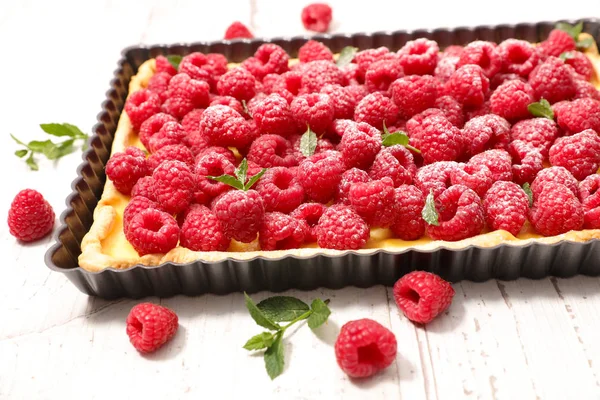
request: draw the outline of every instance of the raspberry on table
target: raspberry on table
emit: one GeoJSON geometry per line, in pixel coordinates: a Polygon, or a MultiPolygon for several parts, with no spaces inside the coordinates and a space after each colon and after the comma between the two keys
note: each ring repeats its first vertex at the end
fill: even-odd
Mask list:
{"type": "Polygon", "coordinates": [[[143,123],[152,116],[160,112],[161,106],[161,101],[159,95],[148,89],[141,89],[130,94],[125,103],[124,109],[128,116],[134,129],[138,131],[143,123]]]}
{"type": "Polygon", "coordinates": [[[338,152],[334,151],[326,151],[321,153],[315,154],[307,158],[300,163],[297,176],[304,188],[307,198],[314,201],[322,203],[327,203],[332,199],[341,180],[341,175],[345,170],[345,166],[342,155],[338,152]]]}
{"type": "Polygon", "coordinates": [[[441,162],[437,162],[421,167],[416,174],[414,180],[416,187],[420,189],[423,194],[429,194],[432,190],[435,199],[451,185],[450,177],[452,170],[458,168],[458,163],[451,161],[443,161],[441,162]]]}
{"type": "Polygon", "coordinates": [[[459,164],[457,168],[450,171],[450,180],[452,185],[463,185],[476,192],[479,197],[482,198],[494,182],[492,179],[492,174],[488,167],[484,165],[472,164],[466,163],[468,164],[459,164]]]}
{"type": "Polygon", "coordinates": [[[255,190],[241,191],[243,190],[232,190],[226,192],[214,200],[212,210],[223,226],[225,235],[244,243],[249,243],[256,239],[260,227],[263,221],[265,212],[263,201],[259,193],[255,190]]]}
{"type": "Polygon", "coordinates": [[[156,198],[154,194],[154,182],[151,175],[150,175],[139,178],[138,180],[131,190],[131,198],[139,196],[145,197],[156,202],[156,198]]]}
{"type": "Polygon", "coordinates": [[[600,229],[600,174],[595,174],[587,177],[579,184],[580,199],[584,210],[584,229],[600,229]]]}
{"type": "Polygon", "coordinates": [[[334,62],[333,54],[327,46],[320,42],[313,40],[308,40],[305,44],[301,46],[298,52],[298,58],[300,62],[307,62],[321,60],[329,61],[334,62]]]}
{"type": "Polygon", "coordinates": [[[443,191],[437,198],[435,202],[439,217],[439,225],[427,225],[427,232],[430,237],[435,240],[457,241],[472,237],[480,234],[484,226],[484,213],[480,198],[474,191],[462,185],[454,185],[443,191]]]}
{"type": "Polygon", "coordinates": [[[467,65],[476,65],[480,67],[488,78],[491,78],[501,70],[503,62],[502,56],[500,53],[496,44],[491,42],[483,41],[473,41],[463,48],[457,64],[457,68],[467,65]]]}
{"type": "Polygon", "coordinates": [[[514,140],[509,145],[508,150],[512,158],[513,166],[512,164],[513,181],[518,184],[531,183],[534,179],[538,172],[542,171],[543,165],[543,157],[540,151],[528,143],[521,140],[514,140]]]}
{"type": "Polygon", "coordinates": [[[335,343],[335,353],[337,362],[341,369],[349,376],[355,378],[365,378],[373,375],[386,368],[394,362],[397,352],[397,342],[393,333],[389,330],[374,320],[365,318],[348,322],[343,325],[335,343]]]}
{"type": "MultiPolygon", "coordinates": [[[[237,99],[235,97],[218,95],[211,98],[209,106],[218,105],[222,105],[230,107],[239,113],[243,116],[246,117],[247,114],[245,113],[244,108],[241,102],[237,99]]],[[[201,113],[198,117],[198,124],[200,119],[201,113]]],[[[197,125],[196,130],[199,129],[197,125]]],[[[186,117],[189,115],[187,113],[186,117]]],[[[183,126],[183,119],[182,124],[183,126]]]]}
{"type": "Polygon", "coordinates": [[[459,60],[459,56],[449,56],[439,59],[433,74],[441,83],[445,83],[457,69],[457,65],[459,60]]]}
{"type": "Polygon", "coordinates": [[[164,113],[157,113],[146,120],[141,126],[139,130],[139,136],[140,140],[147,150],[150,146],[150,138],[160,131],[161,128],[168,122],[177,122],[177,119],[171,115],[164,113]]]}
{"type": "Polygon", "coordinates": [[[178,316],[171,310],[162,306],[149,303],[140,303],[133,307],[129,313],[126,320],[126,331],[133,346],[141,353],[150,353],[155,351],[162,346],[174,336],[178,328],[178,316]]]}
{"type": "Polygon", "coordinates": [[[420,190],[416,186],[408,185],[400,185],[395,190],[396,214],[390,228],[396,237],[408,241],[416,240],[422,237],[425,232],[425,222],[422,217],[421,213],[425,203],[425,198],[420,190]]]}
{"type": "Polygon", "coordinates": [[[559,29],[553,29],[550,33],[547,39],[541,42],[538,47],[542,54],[546,56],[552,56],[557,57],[561,54],[565,52],[572,51],[576,49],[576,43],[572,36],[566,32],[559,29]]]}
{"type": "Polygon", "coordinates": [[[180,234],[180,245],[194,251],[223,251],[227,250],[231,239],[225,235],[224,230],[220,222],[208,207],[198,204],[192,204],[189,209],[185,212],[180,234]]]}
{"type": "Polygon", "coordinates": [[[142,210],[131,218],[124,230],[126,238],[138,253],[141,256],[148,254],[162,253],[166,253],[176,247],[179,239],[180,230],[176,221],[171,215],[166,212],[151,208],[142,210]]]}
{"type": "Polygon", "coordinates": [[[530,117],[530,113],[528,109],[529,105],[534,102],[534,92],[530,85],[520,80],[510,80],[501,84],[492,94],[490,98],[490,106],[493,113],[501,116],[510,121],[515,121],[530,117]]]}
{"type": "Polygon", "coordinates": [[[568,170],[567,171],[564,167],[556,166],[542,169],[536,176],[531,185],[531,190],[534,196],[538,196],[549,181],[559,183],[565,186],[577,197],[579,197],[579,183],[568,170]]]}
{"type": "Polygon", "coordinates": [[[390,52],[388,48],[382,46],[382,47],[360,51],[355,54],[353,61],[358,67],[356,72],[359,82],[364,82],[365,75],[370,65],[377,61],[387,59],[396,59],[398,58],[396,54],[390,52]]]}
{"type": "Polygon", "coordinates": [[[244,38],[246,39],[250,39],[254,38],[254,36],[249,29],[249,28],[239,21],[235,21],[230,25],[228,26],[225,32],[224,37],[225,40],[240,39],[244,38]]]}
{"type": "Polygon", "coordinates": [[[383,59],[385,60],[380,60],[373,63],[369,66],[365,74],[365,85],[369,92],[377,92],[388,93],[391,84],[399,78],[404,77],[404,71],[399,59],[383,59]]]}
{"type": "Polygon", "coordinates": [[[494,149],[506,149],[510,140],[511,127],[508,121],[502,117],[494,114],[486,114],[472,119],[466,122],[463,128],[462,133],[465,144],[465,149],[468,154],[473,156],[487,150],[494,149]]]}
{"type": "Polygon", "coordinates": [[[220,95],[233,97],[240,101],[248,101],[255,95],[256,81],[253,75],[244,68],[238,67],[230,70],[220,77],[217,83],[217,90],[220,95]]]}
{"type": "Polygon", "coordinates": [[[333,103],[334,113],[334,119],[352,119],[354,115],[354,111],[356,106],[359,101],[353,92],[354,89],[335,84],[328,84],[321,89],[320,93],[328,95],[333,103]]]}
{"type": "Polygon", "coordinates": [[[379,92],[374,92],[364,97],[357,105],[355,109],[354,116],[355,121],[366,123],[378,129],[383,129],[384,123],[389,126],[396,124],[398,113],[398,108],[394,102],[388,97],[379,92]]]}
{"type": "Polygon", "coordinates": [[[254,132],[251,126],[242,115],[230,107],[221,105],[214,105],[205,109],[200,119],[199,126],[201,131],[209,144],[218,146],[243,148],[254,140],[254,132]]]}
{"type": "Polygon", "coordinates": [[[562,106],[561,112],[557,113],[556,118],[558,124],[566,133],[568,135],[581,132],[587,129],[591,129],[600,134],[600,101],[590,98],[583,98],[574,100],[562,106]]]}
{"type": "Polygon", "coordinates": [[[573,51],[566,53],[565,63],[573,68],[575,72],[581,76],[584,81],[590,81],[594,74],[594,67],[589,57],[585,54],[581,52],[577,51],[573,51]]]}
{"type": "Polygon", "coordinates": [[[577,197],[566,187],[560,183],[552,182],[548,182],[537,196],[534,196],[534,203],[529,214],[529,220],[537,232],[545,236],[555,236],[573,230],[580,230],[584,222],[584,215],[583,208],[577,197]]]}
{"type": "Polygon", "coordinates": [[[301,14],[301,19],[304,27],[308,30],[323,33],[328,31],[330,23],[332,19],[332,8],[328,4],[322,3],[313,3],[303,7],[301,14]]]}
{"type": "Polygon", "coordinates": [[[489,89],[489,80],[482,69],[478,65],[468,64],[458,68],[446,83],[444,88],[445,93],[452,96],[466,107],[477,108],[483,104],[489,89]]]}
{"type": "Polygon", "coordinates": [[[527,143],[539,150],[543,158],[547,159],[549,150],[555,140],[559,135],[558,129],[556,123],[552,120],[545,118],[533,118],[520,121],[513,125],[510,132],[511,140],[519,140],[527,143]]]}
{"type": "Polygon", "coordinates": [[[412,153],[405,147],[401,145],[396,145],[382,148],[377,154],[373,163],[369,171],[369,176],[373,179],[381,179],[385,177],[391,178],[395,187],[405,184],[411,184],[416,174],[417,168],[412,153]]]}
{"type": "Polygon", "coordinates": [[[208,152],[198,158],[194,169],[195,179],[195,199],[197,203],[205,204],[212,199],[225,192],[232,189],[232,187],[224,183],[211,179],[207,178],[207,176],[233,175],[235,170],[233,162],[224,155],[216,152],[208,152]]]}
{"type": "Polygon", "coordinates": [[[404,70],[404,73],[408,75],[424,75],[431,74],[434,72],[438,59],[439,47],[436,42],[425,38],[420,38],[415,40],[409,41],[397,52],[399,61],[404,70]]]}
{"type": "Polygon", "coordinates": [[[512,157],[507,151],[500,149],[491,149],[475,155],[469,160],[469,164],[484,165],[492,172],[492,179],[494,182],[499,181],[512,181],[513,174],[512,171],[512,157]]]}
{"type": "Polygon", "coordinates": [[[157,152],[153,153],[148,157],[147,162],[149,169],[153,170],[159,166],[163,161],[174,160],[180,161],[188,165],[190,168],[194,167],[195,162],[195,158],[191,150],[186,146],[179,144],[175,144],[173,145],[168,145],[160,148],[157,152]]]}
{"type": "Polygon", "coordinates": [[[549,160],[552,165],[565,167],[579,182],[588,176],[597,172],[600,165],[600,137],[594,130],[588,129],[574,135],[560,138],[555,141],[549,151],[549,160]]]}
{"type": "Polygon", "coordinates": [[[127,147],[125,152],[113,154],[108,161],[105,168],[107,176],[113,183],[116,189],[123,194],[127,195],[130,194],[133,187],[140,178],[149,174],[150,172],[144,152],[136,147],[127,147]]]}
{"type": "Polygon", "coordinates": [[[171,79],[172,75],[167,72],[157,72],[149,79],[147,89],[157,94],[160,98],[161,102],[163,102],[167,99],[169,94],[168,90],[168,86],[171,79]]]}
{"type": "Polygon", "coordinates": [[[551,56],[547,58],[544,62],[538,65],[531,73],[529,77],[529,83],[533,89],[537,99],[543,98],[552,104],[563,100],[567,100],[573,97],[576,93],[575,78],[567,65],[559,58],[551,56]]]}
{"type": "Polygon", "coordinates": [[[449,307],[452,301],[455,292],[450,283],[444,280],[439,276],[429,272],[423,271],[414,271],[405,275],[394,284],[393,291],[394,298],[398,307],[408,319],[416,323],[425,324],[430,322],[449,307]]]}
{"type": "Polygon", "coordinates": [[[390,88],[394,102],[397,105],[399,114],[401,118],[408,119],[417,114],[429,108],[434,107],[437,96],[437,83],[434,77],[427,75],[424,76],[412,75],[404,77],[398,79],[392,83],[390,88]]]}
{"type": "Polygon", "coordinates": [[[341,140],[338,146],[338,151],[341,153],[347,169],[355,167],[365,170],[370,167],[381,148],[382,138],[379,130],[368,124],[360,121],[358,124],[352,124],[347,127],[344,132],[341,140]]]}
{"type": "Polygon", "coordinates": [[[350,168],[343,173],[334,198],[335,202],[346,205],[350,205],[349,192],[352,186],[359,183],[365,183],[371,180],[368,173],[363,170],[358,168],[350,168]]]}
{"type": "Polygon", "coordinates": [[[196,108],[203,108],[208,106],[209,100],[210,86],[206,81],[192,78],[191,76],[185,73],[179,73],[169,80],[169,97],[162,106],[162,111],[170,114],[179,119],[183,118],[186,114],[196,108]]]}
{"type": "Polygon", "coordinates": [[[486,223],[491,230],[506,230],[514,236],[517,236],[526,221],[529,207],[529,200],[527,195],[521,187],[515,183],[504,181],[497,181],[492,185],[483,198],[483,205],[486,223]]]}
{"type": "Polygon", "coordinates": [[[10,234],[22,242],[32,242],[42,238],[52,231],[55,219],[55,214],[52,207],[38,191],[31,189],[23,189],[14,197],[9,210],[7,220],[10,234]]]}
{"type": "Polygon", "coordinates": [[[416,146],[421,152],[424,162],[428,164],[439,161],[453,161],[458,159],[463,151],[463,142],[460,130],[450,123],[445,117],[437,115],[433,115],[423,119],[418,135],[414,135],[410,138],[415,142],[416,146]]]}
{"type": "Polygon", "coordinates": [[[154,191],[157,201],[165,211],[172,213],[178,213],[186,209],[192,201],[194,193],[194,177],[190,168],[183,162],[173,160],[171,161],[165,161],[158,166],[154,171],[152,175],[154,182],[154,191]]]}
{"type": "Polygon", "coordinates": [[[123,229],[127,230],[129,225],[131,221],[136,215],[145,210],[152,209],[161,211],[165,211],[161,207],[157,202],[146,197],[140,196],[132,196],[130,200],[125,208],[123,212],[123,229]]]}
{"type": "Polygon", "coordinates": [[[148,141],[148,150],[153,153],[158,152],[162,147],[173,145],[183,145],[187,137],[187,133],[184,129],[182,125],[173,121],[164,123],[160,129],[160,130],[150,137],[148,141]]]}
{"type": "Polygon", "coordinates": [[[316,230],[319,219],[320,219],[327,207],[320,203],[303,203],[296,209],[290,213],[290,216],[296,219],[307,228],[305,231],[305,237],[304,241],[307,243],[313,243],[317,241],[316,230]]]}
{"type": "Polygon", "coordinates": [[[320,219],[316,228],[317,242],[320,247],[341,250],[356,250],[362,248],[369,238],[370,232],[367,224],[351,207],[340,204],[335,204],[326,209],[320,219]]]}
{"type": "Polygon", "coordinates": [[[294,173],[287,168],[283,167],[275,167],[269,169],[262,177],[256,186],[256,190],[261,196],[263,200],[265,211],[270,212],[280,212],[286,214],[291,212],[297,208],[304,200],[304,190],[294,173]]]}
{"type": "Polygon", "coordinates": [[[254,54],[254,56],[249,58],[242,62],[241,66],[246,69],[256,77],[256,79],[261,80],[267,75],[272,73],[281,74],[288,71],[288,66],[289,56],[284,49],[277,45],[272,43],[265,43],[258,48],[254,54]]]}
{"type": "Polygon", "coordinates": [[[155,58],[156,73],[167,73],[172,76],[176,75],[177,71],[165,56],[160,55],[155,58]]]}
{"type": "Polygon", "coordinates": [[[277,250],[283,250],[299,248],[304,242],[306,234],[308,230],[308,226],[293,217],[280,212],[267,212],[264,217],[263,222],[259,230],[259,241],[261,249],[266,251],[277,250]]]}
{"type": "Polygon", "coordinates": [[[388,227],[392,223],[396,213],[394,183],[391,178],[385,177],[379,180],[374,180],[362,183],[355,183],[349,188],[348,199],[352,208],[358,213],[369,226],[388,227]]]}
{"type": "Polygon", "coordinates": [[[502,61],[502,72],[507,73],[516,74],[526,78],[537,65],[541,61],[540,54],[532,44],[524,40],[512,39],[508,39],[498,44],[497,51],[502,61]]]}
{"type": "Polygon", "coordinates": [[[333,120],[334,116],[334,110],[333,103],[327,94],[311,93],[297,96],[292,102],[290,106],[291,111],[299,126],[309,126],[311,130],[319,134],[324,133],[333,120]]]}
{"type": "Polygon", "coordinates": [[[287,101],[278,94],[271,94],[258,103],[253,109],[252,115],[257,127],[262,134],[275,134],[287,137],[295,133],[298,129],[294,116],[287,101]]]}
{"type": "Polygon", "coordinates": [[[320,92],[323,87],[330,84],[335,84],[344,85],[344,76],[341,70],[332,62],[320,60],[297,64],[299,69],[295,72],[300,74],[301,82],[300,93],[303,94],[320,92]]]}
{"type": "Polygon", "coordinates": [[[270,135],[263,135],[256,139],[251,145],[247,155],[247,159],[265,168],[275,167],[279,166],[284,167],[289,167],[298,165],[298,161],[294,155],[293,148],[290,141],[278,135],[268,134],[270,135]]]}

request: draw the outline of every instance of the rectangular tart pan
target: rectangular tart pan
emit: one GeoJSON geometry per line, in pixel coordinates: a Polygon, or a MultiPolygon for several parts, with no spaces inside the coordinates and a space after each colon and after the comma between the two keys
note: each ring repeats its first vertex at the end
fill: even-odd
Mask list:
{"type": "MultiPolygon", "coordinates": [[[[104,101],[86,151],[71,186],[73,190],[66,200],[66,210],[60,215],[60,225],[54,234],[55,244],[46,252],[45,261],[50,269],[63,273],[84,293],[109,299],[123,297],[138,298],[146,296],[198,295],[204,293],[223,294],[240,291],[254,292],[264,290],[277,292],[293,288],[309,290],[320,287],[337,288],[348,286],[368,287],[381,284],[391,286],[400,276],[416,269],[429,270],[451,281],[467,280],[480,281],[491,279],[542,278],[547,276],[600,275],[600,240],[592,240],[584,243],[563,241],[552,245],[536,243],[520,246],[502,244],[489,248],[473,246],[458,250],[440,248],[433,251],[401,250],[389,251],[382,249],[373,254],[362,255],[349,250],[338,256],[317,255],[303,259],[292,255],[269,260],[259,257],[244,261],[228,260],[212,263],[200,261],[184,264],[166,263],[156,267],[136,266],[126,270],[106,269],[100,272],[89,272],[77,266],[81,240],[92,225],[94,209],[101,196],[105,181],[104,167],[109,157],[113,138],[127,94],[129,81],[143,62],[159,55],[174,54],[185,55],[195,51],[224,54],[230,62],[240,62],[251,56],[260,45],[266,42],[273,42],[284,48],[291,56],[295,56],[300,46],[311,38],[321,41],[338,53],[345,45],[364,49],[385,46],[395,51],[409,41],[423,36],[437,41],[442,49],[453,44],[463,45],[477,39],[498,42],[515,37],[535,43],[545,39],[556,22],[541,22],[466,28],[384,32],[307,36],[284,38],[225,41],[131,47],[124,50],[104,101]]],[[[583,28],[600,43],[600,19],[585,19],[583,28]]]]}

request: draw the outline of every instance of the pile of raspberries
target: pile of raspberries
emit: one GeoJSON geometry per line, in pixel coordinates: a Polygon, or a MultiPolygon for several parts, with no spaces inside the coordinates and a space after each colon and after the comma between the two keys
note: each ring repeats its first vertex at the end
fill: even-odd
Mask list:
{"type": "Polygon", "coordinates": [[[163,56],[156,57],[156,71],[146,87],[130,95],[124,109],[150,156],[134,146],[112,156],[105,171],[120,193],[132,196],[123,218],[125,236],[140,254],[164,253],[179,245],[195,251],[226,251],[234,241],[254,244],[246,248],[269,250],[291,249],[315,242],[322,248],[359,249],[366,245],[373,227],[389,228],[395,238],[410,241],[426,235],[435,240],[457,241],[500,228],[516,236],[528,222],[540,235],[551,236],[575,230],[600,228],[600,92],[590,83],[594,68],[569,34],[557,29],[540,46],[512,38],[499,44],[479,40],[464,46],[451,46],[440,52],[437,42],[423,38],[411,41],[395,53],[384,47],[360,51],[339,63],[326,45],[310,40],[299,49],[297,62],[291,62],[288,52],[273,43],[263,44],[242,64],[230,68],[224,55],[195,53],[183,57],[177,69],[163,56]],[[253,187],[240,189],[211,177],[226,175],[245,182],[264,169],[268,169],[253,187]],[[529,106],[547,104],[545,115],[534,117],[529,106]],[[408,134],[409,144],[386,140],[400,132],[408,134]],[[424,207],[434,211],[435,219],[424,220],[424,207]],[[245,158],[248,172],[242,175],[238,167],[245,158]]]}

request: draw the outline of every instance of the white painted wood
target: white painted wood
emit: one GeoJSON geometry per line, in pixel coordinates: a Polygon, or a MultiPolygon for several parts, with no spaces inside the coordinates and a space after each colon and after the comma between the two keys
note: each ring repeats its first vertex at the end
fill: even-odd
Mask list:
{"type": "MultiPolygon", "coordinates": [[[[456,299],[446,314],[425,328],[411,324],[396,309],[391,288],[296,291],[287,293],[309,301],[315,297],[330,298],[333,313],[328,324],[314,332],[302,325],[286,336],[286,372],[273,382],[267,378],[260,355],[255,357],[241,348],[246,339],[261,331],[248,316],[240,294],[191,298],[146,299],[172,307],[180,316],[181,328],[174,340],[152,356],[140,356],[128,342],[123,322],[130,308],[139,301],[125,299],[112,302],[90,298],[78,292],[61,274],[50,272],[42,263],[50,239],[29,246],[18,245],[5,227],[0,230],[0,252],[5,254],[0,285],[0,398],[20,399],[79,398],[293,398],[353,399],[372,398],[441,399],[474,398],[530,399],[599,398],[600,346],[596,336],[600,326],[600,279],[585,277],[531,281],[470,283],[455,284],[456,299]],[[339,328],[350,319],[370,317],[391,328],[398,338],[399,354],[395,364],[371,380],[354,382],[346,377],[336,365],[332,347],[339,328]]],[[[188,0],[175,2],[102,0],[97,2],[28,0],[0,5],[0,41],[4,55],[0,75],[4,78],[0,97],[3,133],[0,137],[0,166],[3,188],[0,192],[0,210],[7,210],[15,192],[28,186],[40,190],[59,214],[81,155],[74,154],[54,163],[40,160],[40,172],[34,173],[12,154],[16,147],[7,134],[12,133],[25,140],[42,137],[38,123],[68,121],[90,131],[122,48],[132,44],[219,39],[230,22],[236,18],[251,26],[258,36],[304,34],[298,13],[306,1],[247,0],[204,2],[188,0]]],[[[509,22],[591,16],[598,12],[596,0],[580,0],[577,7],[544,6],[509,0],[491,10],[474,1],[429,2],[425,14],[422,2],[392,2],[372,0],[368,3],[334,0],[334,32],[345,32],[509,22]]],[[[257,301],[271,294],[261,293],[254,296],[257,301]]]]}

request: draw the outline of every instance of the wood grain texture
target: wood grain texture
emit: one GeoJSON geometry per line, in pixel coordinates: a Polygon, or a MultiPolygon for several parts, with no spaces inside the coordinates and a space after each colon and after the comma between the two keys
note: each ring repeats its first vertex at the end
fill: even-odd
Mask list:
{"type": "MultiPolygon", "coordinates": [[[[533,399],[598,398],[600,394],[600,343],[597,339],[600,322],[600,279],[587,277],[456,284],[456,299],[447,313],[426,327],[414,326],[399,313],[390,288],[296,291],[287,292],[308,301],[315,297],[330,298],[333,312],[329,322],[314,332],[302,325],[288,333],[285,340],[286,362],[284,375],[271,382],[264,371],[262,356],[250,354],[241,348],[246,339],[261,331],[247,315],[241,294],[192,298],[146,299],[173,308],[180,317],[181,328],[174,340],[152,356],[140,356],[128,342],[123,321],[135,301],[125,299],[111,302],[90,298],[78,292],[61,274],[50,272],[42,263],[50,238],[26,247],[15,242],[6,229],[0,230],[0,250],[6,255],[0,288],[0,398],[20,399],[85,398],[219,398],[352,399],[375,398],[433,399],[533,399]],[[370,317],[390,328],[398,338],[399,354],[394,365],[371,380],[353,382],[336,365],[332,347],[339,328],[349,320],[370,317]]],[[[4,186],[0,194],[0,209],[7,210],[16,192],[26,186],[40,190],[59,214],[81,155],[73,154],[56,163],[40,160],[40,172],[34,173],[12,154],[16,148],[8,132],[26,140],[43,137],[38,123],[68,121],[90,131],[122,48],[137,43],[219,40],[230,21],[237,19],[251,26],[257,36],[292,35],[305,33],[298,14],[306,1],[247,0],[229,1],[128,1],[106,0],[92,2],[31,0],[0,5],[0,31],[5,59],[0,65],[3,81],[1,101],[3,134],[0,138],[0,160],[4,186]]],[[[432,2],[424,13],[422,3],[372,0],[368,3],[333,0],[335,32],[347,32],[588,17],[598,13],[596,0],[583,0],[572,8],[540,7],[515,0],[508,0],[491,12],[474,1],[432,2]]],[[[270,295],[265,292],[254,295],[257,301],[270,295]]]]}

